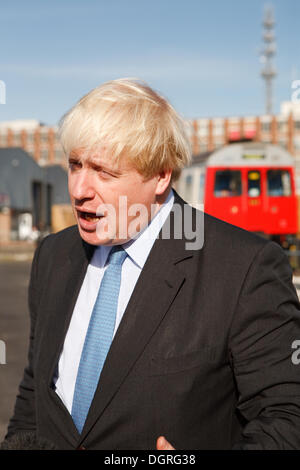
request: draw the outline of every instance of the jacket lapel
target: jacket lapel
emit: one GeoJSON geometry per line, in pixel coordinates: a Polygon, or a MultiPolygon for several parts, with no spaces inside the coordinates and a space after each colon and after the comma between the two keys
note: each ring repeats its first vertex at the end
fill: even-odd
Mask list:
{"type": "Polygon", "coordinates": [[[56,315],[50,315],[50,324],[47,328],[47,331],[56,331],[56,335],[50,337],[45,341],[51,341],[48,351],[52,351],[52,356],[48,361],[49,367],[47,377],[47,383],[50,388],[51,386],[65,338],[76,302],[87,268],[93,252],[94,248],[84,243],[77,232],[74,242],[69,248],[69,254],[68,258],[62,266],[57,271],[57,275],[53,289],[55,293],[56,306],[55,307],[56,315]]]}

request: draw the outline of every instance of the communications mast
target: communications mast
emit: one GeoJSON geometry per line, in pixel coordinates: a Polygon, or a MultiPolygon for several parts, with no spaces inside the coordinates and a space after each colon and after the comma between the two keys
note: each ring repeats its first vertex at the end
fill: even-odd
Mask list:
{"type": "Polygon", "coordinates": [[[261,55],[261,61],[263,64],[263,68],[261,72],[261,75],[265,81],[265,108],[267,116],[273,114],[273,103],[272,82],[276,75],[276,71],[273,65],[272,60],[276,52],[276,47],[274,29],[275,22],[274,15],[273,7],[269,5],[265,7],[263,23],[263,36],[264,46],[261,55]]]}

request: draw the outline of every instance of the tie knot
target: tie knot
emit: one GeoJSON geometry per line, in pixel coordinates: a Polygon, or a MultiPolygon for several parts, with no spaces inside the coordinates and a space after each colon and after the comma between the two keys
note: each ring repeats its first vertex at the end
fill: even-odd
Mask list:
{"type": "Polygon", "coordinates": [[[117,245],[113,247],[109,255],[108,261],[110,265],[122,265],[127,255],[126,251],[123,249],[121,245],[117,245]]]}

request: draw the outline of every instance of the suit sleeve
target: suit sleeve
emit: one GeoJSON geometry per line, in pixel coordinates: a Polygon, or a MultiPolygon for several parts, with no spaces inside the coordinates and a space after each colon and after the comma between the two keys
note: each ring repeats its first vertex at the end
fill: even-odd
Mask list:
{"type": "Polygon", "coordinates": [[[230,355],[238,392],[238,400],[237,409],[246,422],[241,440],[235,444],[234,449],[300,449],[300,366],[293,359],[293,343],[300,338],[300,307],[295,289],[292,283],[292,271],[284,251],[273,242],[269,242],[259,251],[251,265],[244,281],[231,327],[230,342],[230,355]]]}
{"type": "Polygon", "coordinates": [[[9,422],[7,434],[4,438],[8,438],[20,431],[36,431],[35,393],[34,374],[34,349],[35,328],[37,315],[38,295],[37,289],[38,265],[41,248],[45,240],[45,238],[40,244],[35,253],[34,258],[32,263],[30,280],[28,294],[28,299],[30,315],[30,336],[28,356],[28,362],[24,372],[22,380],[19,387],[19,392],[16,399],[13,415],[9,422]]]}

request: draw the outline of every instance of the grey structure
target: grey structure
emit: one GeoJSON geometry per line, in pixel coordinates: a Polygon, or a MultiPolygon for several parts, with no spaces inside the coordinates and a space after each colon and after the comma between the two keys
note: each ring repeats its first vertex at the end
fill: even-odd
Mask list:
{"type": "Polygon", "coordinates": [[[51,206],[54,204],[65,204],[69,203],[69,199],[67,187],[67,173],[61,166],[57,165],[46,167],[42,167],[37,164],[29,154],[20,148],[0,148],[0,210],[7,208],[11,210],[12,230],[17,232],[18,220],[20,214],[28,213],[32,214],[32,223],[39,231],[48,231],[51,227],[51,206]]]}

